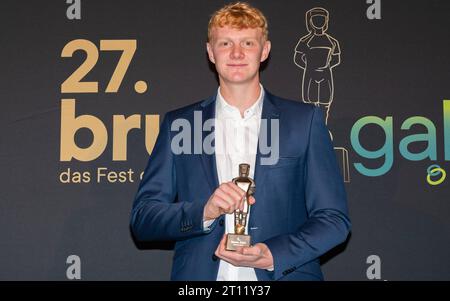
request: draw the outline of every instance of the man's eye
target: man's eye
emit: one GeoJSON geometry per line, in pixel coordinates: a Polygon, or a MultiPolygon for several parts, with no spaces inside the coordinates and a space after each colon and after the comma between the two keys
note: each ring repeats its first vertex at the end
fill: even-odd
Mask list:
{"type": "Polygon", "coordinates": [[[250,47],[254,45],[255,44],[251,41],[248,41],[244,42],[244,45],[248,47],[250,47]]]}
{"type": "Polygon", "coordinates": [[[227,42],[222,42],[221,45],[223,46],[227,46],[230,44],[227,42]]]}

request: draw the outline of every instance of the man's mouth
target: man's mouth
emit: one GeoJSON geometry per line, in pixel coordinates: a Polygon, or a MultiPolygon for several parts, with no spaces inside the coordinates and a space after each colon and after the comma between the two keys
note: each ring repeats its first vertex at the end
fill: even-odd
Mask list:
{"type": "Polygon", "coordinates": [[[227,64],[227,66],[232,67],[244,67],[248,65],[246,64],[227,64]]]}

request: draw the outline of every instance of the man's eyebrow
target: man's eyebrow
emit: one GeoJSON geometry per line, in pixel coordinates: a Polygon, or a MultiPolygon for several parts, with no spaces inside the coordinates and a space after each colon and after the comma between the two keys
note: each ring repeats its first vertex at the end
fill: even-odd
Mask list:
{"type": "MultiPolygon", "coordinates": [[[[244,36],[246,37],[241,37],[236,39],[239,40],[246,40],[251,39],[258,40],[258,38],[256,37],[244,36]]],[[[216,40],[233,40],[233,38],[229,37],[223,37],[219,38],[216,38],[216,40]]]]}

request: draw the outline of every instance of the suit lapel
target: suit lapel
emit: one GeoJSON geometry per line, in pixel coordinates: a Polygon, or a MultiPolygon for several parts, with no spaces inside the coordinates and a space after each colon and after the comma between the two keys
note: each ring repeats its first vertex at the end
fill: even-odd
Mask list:
{"type": "Polygon", "coordinates": [[[267,125],[266,130],[261,126],[259,134],[257,150],[255,166],[255,181],[257,186],[259,182],[262,183],[265,172],[267,165],[261,165],[261,158],[262,156],[260,148],[260,143],[262,134],[267,136],[266,142],[267,140],[267,145],[271,145],[271,119],[279,119],[279,111],[277,107],[273,104],[272,95],[265,91],[265,95],[261,117],[261,125],[264,119],[267,125]]]}
{"type": "MultiPolygon", "coordinates": [[[[216,165],[215,152],[211,154],[206,154],[202,147],[202,153],[201,157],[202,165],[206,175],[209,184],[213,192],[219,185],[216,165]]],[[[215,104],[216,96],[212,96],[201,103],[202,111],[202,127],[206,120],[215,118],[215,104]]],[[[215,126],[212,134],[214,135],[215,126]]]]}
{"type": "Polygon", "coordinates": [[[273,101],[273,96],[265,89],[265,94],[262,112],[261,115],[261,123],[258,141],[257,151],[255,163],[255,169],[254,178],[256,186],[256,191],[254,196],[256,200],[256,204],[252,207],[249,222],[249,233],[252,237],[252,241],[258,241],[258,238],[260,231],[264,226],[263,219],[264,219],[263,212],[265,198],[258,187],[264,187],[266,181],[265,177],[267,174],[267,165],[261,165],[261,160],[262,156],[260,146],[261,139],[262,135],[266,135],[267,145],[271,145],[271,119],[279,119],[279,111],[273,101]],[[264,119],[266,123],[266,130],[262,125],[264,119]]]}

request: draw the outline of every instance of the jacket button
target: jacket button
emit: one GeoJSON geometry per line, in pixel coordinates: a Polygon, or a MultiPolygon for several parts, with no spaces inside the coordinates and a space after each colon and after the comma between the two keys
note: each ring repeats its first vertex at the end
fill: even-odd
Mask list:
{"type": "Polygon", "coordinates": [[[220,227],[221,226],[224,226],[224,221],[222,218],[219,222],[220,227]]]}
{"type": "Polygon", "coordinates": [[[212,260],[215,261],[219,260],[218,259],[218,258],[214,253],[212,256],[212,260]]]}

